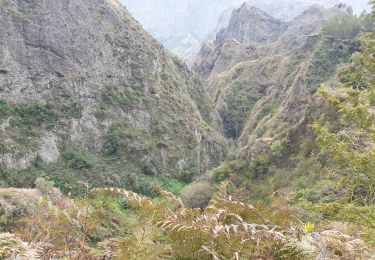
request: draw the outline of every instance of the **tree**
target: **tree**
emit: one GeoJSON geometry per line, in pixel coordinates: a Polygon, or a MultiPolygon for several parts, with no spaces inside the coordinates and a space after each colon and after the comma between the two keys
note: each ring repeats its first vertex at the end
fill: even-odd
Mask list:
{"type": "MultiPolygon", "coordinates": [[[[317,140],[322,150],[326,151],[330,158],[329,170],[343,182],[343,186],[346,190],[351,201],[359,198],[361,202],[369,206],[373,206],[375,198],[375,84],[375,34],[372,32],[364,34],[360,37],[361,41],[361,51],[353,55],[351,64],[341,71],[341,77],[342,85],[339,89],[333,90],[326,88],[322,88],[320,92],[328,101],[329,105],[334,107],[337,113],[339,119],[337,123],[334,127],[325,126],[315,122],[314,127],[318,136],[317,140]]],[[[371,1],[374,6],[375,2],[371,1]]]]}

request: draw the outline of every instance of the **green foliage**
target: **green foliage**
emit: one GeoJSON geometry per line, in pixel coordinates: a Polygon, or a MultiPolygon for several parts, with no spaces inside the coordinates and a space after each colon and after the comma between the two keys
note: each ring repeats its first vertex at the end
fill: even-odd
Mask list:
{"type": "Polygon", "coordinates": [[[49,130],[57,126],[58,123],[68,119],[81,117],[83,108],[80,103],[71,99],[67,99],[59,97],[52,98],[47,97],[38,101],[32,101],[14,104],[0,99],[0,120],[2,119],[9,118],[10,126],[12,130],[11,135],[12,139],[17,142],[13,146],[14,151],[21,153],[25,150],[34,149],[37,145],[35,137],[39,137],[45,129],[49,130]]]}
{"type": "Polygon", "coordinates": [[[250,166],[250,170],[254,175],[255,178],[262,177],[263,175],[267,174],[271,163],[269,156],[265,155],[258,155],[252,160],[250,166]]]}
{"type": "Polygon", "coordinates": [[[266,116],[267,116],[276,112],[279,106],[277,103],[271,101],[264,103],[261,109],[257,115],[257,119],[258,121],[262,119],[266,116]]]}
{"type": "MultiPolygon", "coordinates": [[[[109,132],[106,136],[104,145],[106,154],[109,155],[114,155],[114,154],[126,156],[129,160],[137,161],[139,157],[149,153],[155,149],[159,149],[161,144],[164,141],[153,135],[148,131],[139,129],[131,125],[131,123],[126,119],[125,119],[116,123],[111,127],[109,132]]],[[[145,168],[145,173],[148,174],[149,172],[145,168]]],[[[146,166],[141,167],[146,168],[149,166],[147,164],[146,166]]],[[[154,173],[156,173],[154,168],[154,173]]]]}
{"type": "Polygon", "coordinates": [[[54,182],[53,181],[49,181],[41,177],[38,177],[35,181],[35,188],[38,189],[43,192],[46,193],[52,190],[54,186],[54,182]]]}
{"type": "Polygon", "coordinates": [[[315,51],[312,57],[307,74],[305,78],[306,83],[308,87],[309,94],[314,94],[319,88],[322,83],[330,79],[337,71],[337,66],[345,62],[349,61],[351,55],[353,51],[353,47],[357,43],[354,41],[350,41],[346,43],[342,43],[332,44],[329,39],[323,39],[315,51]]]}
{"type": "Polygon", "coordinates": [[[372,30],[372,26],[368,25],[374,22],[371,18],[367,17],[364,18],[360,17],[345,15],[337,15],[332,18],[326,22],[321,31],[322,34],[339,38],[346,39],[352,39],[356,37],[359,33],[364,32],[368,32],[372,30]]]}
{"type": "Polygon", "coordinates": [[[175,175],[175,178],[182,182],[186,184],[191,183],[194,179],[194,178],[199,176],[200,172],[199,173],[199,168],[197,165],[193,164],[179,173],[175,175]]]}
{"type": "Polygon", "coordinates": [[[110,132],[105,136],[105,145],[104,150],[107,155],[111,155],[117,153],[118,149],[120,145],[120,138],[116,128],[112,128],[110,132]]]}
{"type": "Polygon", "coordinates": [[[235,173],[236,161],[232,160],[234,161],[225,162],[223,163],[218,167],[212,170],[213,177],[215,181],[216,182],[220,182],[229,179],[231,175],[235,173]]]}
{"type": "Polygon", "coordinates": [[[95,158],[89,154],[89,153],[78,147],[70,146],[66,148],[65,148],[64,152],[62,156],[66,161],[68,166],[73,169],[77,170],[81,170],[90,169],[95,166],[95,158]]]}
{"type": "Polygon", "coordinates": [[[232,84],[234,89],[226,95],[226,102],[228,109],[228,115],[224,119],[224,123],[228,129],[227,136],[234,138],[238,138],[244,125],[248,115],[252,108],[260,98],[260,95],[254,91],[249,83],[245,81],[239,80],[235,80],[232,84]]]}
{"type": "Polygon", "coordinates": [[[148,98],[145,94],[141,89],[136,87],[122,86],[118,87],[112,86],[106,86],[103,91],[102,95],[102,99],[105,104],[111,106],[118,106],[126,111],[131,107],[139,107],[152,105],[148,103],[153,101],[148,98]]]}
{"type": "Polygon", "coordinates": [[[15,107],[15,112],[18,116],[12,123],[16,125],[38,126],[45,124],[52,124],[56,123],[58,118],[57,111],[53,109],[53,103],[43,100],[33,103],[27,103],[21,104],[15,107]]]}
{"type": "Polygon", "coordinates": [[[10,115],[11,111],[11,107],[6,101],[2,100],[0,100],[0,119],[3,119],[10,115]]]}
{"type": "Polygon", "coordinates": [[[0,139],[0,154],[7,154],[5,153],[9,152],[9,148],[8,146],[4,141],[0,139]]]}
{"type": "Polygon", "coordinates": [[[183,190],[186,185],[186,183],[175,179],[169,178],[167,179],[163,179],[161,182],[161,186],[166,190],[172,193],[177,196],[180,196],[183,190]]]}
{"type": "Polygon", "coordinates": [[[184,190],[182,194],[182,199],[183,201],[188,207],[193,208],[199,208],[204,209],[208,204],[212,197],[214,191],[212,186],[209,182],[201,181],[196,181],[187,186],[184,190]]]}
{"type": "Polygon", "coordinates": [[[272,143],[271,146],[272,155],[276,157],[277,158],[281,158],[287,154],[289,146],[290,146],[289,141],[290,140],[284,139],[280,140],[278,140],[272,143]]]}
{"type": "Polygon", "coordinates": [[[351,203],[342,203],[337,202],[325,203],[321,203],[301,202],[300,206],[306,210],[311,213],[320,214],[322,219],[326,221],[343,221],[349,223],[356,226],[363,234],[364,240],[370,244],[368,245],[375,246],[375,209],[371,207],[362,206],[351,203]]]}
{"type": "Polygon", "coordinates": [[[146,161],[143,166],[143,170],[142,168],[143,174],[150,176],[154,176],[158,174],[158,171],[156,167],[154,162],[150,161],[146,161]]]}
{"type": "Polygon", "coordinates": [[[340,89],[344,94],[343,98],[339,98],[334,94],[324,89],[320,92],[337,111],[341,125],[339,129],[330,129],[329,127],[315,123],[314,128],[318,136],[317,141],[323,151],[330,155],[330,162],[329,166],[330,170],[334,176],[342,181],[344,187],[354,200],[360,201],[372,207],[375,199],[375,160],[373,135],[372,134],[375,130],[375,118],[372,107],[374,103],[375,91],[375,62],[373,53],[375,52],[375,42],[374,35],[371,33],[362,36],[362,52],[358,53],[353,56],[353,64],[343,71],[346,81],[340,89]],[[359,88],[358,85],[366,85],[366,88],[359,88]]]}

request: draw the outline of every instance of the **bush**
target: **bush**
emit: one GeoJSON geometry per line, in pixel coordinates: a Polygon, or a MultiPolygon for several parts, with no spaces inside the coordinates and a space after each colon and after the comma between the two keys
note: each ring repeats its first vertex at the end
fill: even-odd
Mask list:
{"type": "Polygon", "coordinates": [[[212,170],[213,176],[213,178],[215,182],[220,182],[229,179],[231,175],[231,173],[233,173],[232,167],[231,167],[230,163],[226,162],[227,163],[224,163],[220,166],[212,170]]]}
{"type": "Polygon", "coordinates": [[[261,109],[257,115],[257,120],[259,121],[265,117],[266,116],[270,114],[272,114],[276,112],[279,106],[280,105],[272,101],[268,101],[263,105],[261,109]]]}
{"type": "Polygon", "coordinates": [[[274,142],[271,146],[272,155],[276,157],[277,158],[281,158],[287,154],[289,145],[289,140],[285,139],[282,140],[278,140],[274,142]]]}
{"type": "Polygon", "coordinates": [[[105,136],[104,146],[104,150],[107,155],[111,155],[116,153],[117,152],[120,145],[120,139],[117,131],[113,129],[112,128],[108,135],[105,136]]]}
{"type": "Polygon", "coordinates": [[[148,176],[154,176],[158,174],[158,171],[156,167],[154,162],[150,161],[149,161],[145,162],[145,163],[143,167],[143,174],[144,174],[148,176]]]}
{"type": "Polygon", "coordinates": [[[70,147],[66,148],[63,154],[63,158],[67,161],[69,167],[73,169],[78,170],[90,169],[94,166],[95,162],[95,161],[94,157],[90,156],[87,152],[77,147],[70,147]]]}
{"type": "Polygon", "coordinates": [[[11,114],[11,107],[6,101],[2,100],[0,100],[0,119],[4,119],[5,118],[11,114]]]}
{"type": "Polygon", "coordinates": [[[0,139],[0,154],[4,154],[8,152],[9,150],[8,146],[7,145],[4,141],[0,139]]]}
{"type": "Polygon", "coordinates": [[[213,193],[213,191],[212,186],[207,182],[203,181],[199,181],[193,183],[186,187],[182,194],[182,199],[186,206],[193,208],[199,208],[204,209],[208,204],[210,200],[213,193]]]}
{"type": "Polygon", "coordinates": [[[44,192],[44,193],[49,191],[53,189],[54,185],[54,183],[53,181],[49,181],[44,178],[40,177],[39,177],[35,180],[34,185],[35,183],[35,188],[40,190],[40,191],[44,192]]]}
{"type": "Polygon", "coordinates": [[[252,161],[250,165],[250,171],[254,173],[254,177],[257,178],[268,173],[269,168],[271,164],[270,158],[266,155],[260,155],[256,157],[252,161]]]}
{"type": "Polygon", "coordinates": [[[199,167],[196,165],[191,165],[190,167],[184,170],[175,177],[180,181],[184,183],[191,183],[194,179],[199,173],[199,167]]]}

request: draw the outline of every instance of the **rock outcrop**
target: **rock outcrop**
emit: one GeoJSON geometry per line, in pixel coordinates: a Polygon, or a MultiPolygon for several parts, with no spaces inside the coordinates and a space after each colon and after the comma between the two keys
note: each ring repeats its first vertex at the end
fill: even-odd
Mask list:
{"type": "Polygon", "coordinates": [[[147,165],[152,164],[159,173],[177,174],[194,168],[192,175],[198,175],[217,164],[226,154],[226,141],[212,125],[220,126],[217,114],[203,95],[201,82],[192,75],[184,64],[172,55],[158,42],[145,32],[117,0],[38,0],[32,1],[10,0],[0,2],[0,126],[0,161],[11,168],[20,169],[27,168],[39,160],[45,163],[53,163],[63,158],[70,161],[71,156],[64,155],[67,146],[72,146],[106,160],[125,161],[141,171],[147,165]],[[203,98],[197,106],[193,100],[203,98]]]}

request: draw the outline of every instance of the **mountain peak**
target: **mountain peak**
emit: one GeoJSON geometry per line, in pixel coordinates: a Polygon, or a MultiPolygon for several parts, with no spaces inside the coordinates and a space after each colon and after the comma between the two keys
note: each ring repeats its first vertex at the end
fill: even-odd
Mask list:
{"type": "Polygon", "coordinates": [[[254,6],[244,3],[241,7],[233,11],[231,18],[227,27],[222,29],[217,35],[215,43],[218,44],[223,43],[226,39],[230,39],[232,38],[241,43],[253,43],[257,44],[261,43],[272,42],[276,40],[285,27],[285,23],[277,19],[260,9],[254,6]]]}

